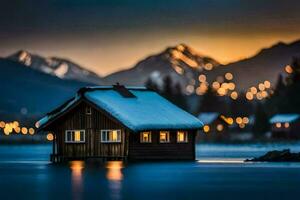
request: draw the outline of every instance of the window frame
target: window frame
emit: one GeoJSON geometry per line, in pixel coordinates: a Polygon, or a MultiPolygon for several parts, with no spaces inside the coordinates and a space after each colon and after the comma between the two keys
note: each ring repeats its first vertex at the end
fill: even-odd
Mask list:
{"type": "Polygon", "coordinates": [[[69,130],[65,130],[65,143],[85,143],[85,130],[83,129],[67,129],[69,130]],[[81,141],[74,141],[73,138],[73,133],[71,132],[74,132],[74,135],[76,131],[83,132],[83,140],[81,141]],[[71,140],[68,140],[68,133],[71,133],[71,140]]]}
{"type": "Polygon", "coordinates": [[[142,131],[144,132],[140,132],[140,143],[152,143],[152,132],[150,131],[142,131]],[[148,138],[149,136],[149,141],[143,141],[143,135],[144,133],[148,133],[149,134],[148,138]]]}
{"type": "MultiPolygon", "coordinates": [[[[122,133],[121,129],[101,129],[100,132],[100,143],[122,143],[122,133]],[[107,138],[107,133],[109,133],[109,131],[117,131],[117,134],[118,134],[119,132],[120,136],[120,140],[114,141],[104,140],[103,135],[104,132],[106,132],[106,140],[107,138]]],[[[118,139],[118,135],[117,135],[117,139],[118,139]]]]}
{"type": "Polygon", "coordinates": [[[160,131],[159,134],[159,143],[170,143],[170,131],[160,131]],[[167,141],[161,141],[161,133],[163,132],[167,133],[167,137],[166,135],[167,141]]]}
{"type": "Polygon", "coordinates": [[[87,115],[91,115],[92,114],[92,110],[91,106],[87,106],[85,109],[85,114],[87,115]]]}
{"type": "Polygon", "coordinates": [[[188,131],[177,131],[176,134],[176,139],[177,143],[188,143],[188,131]],[[180,132],[183,132],[184,134],[184,141],[179,141],[178,139],[180,138],[178,137],[180,132]]]}

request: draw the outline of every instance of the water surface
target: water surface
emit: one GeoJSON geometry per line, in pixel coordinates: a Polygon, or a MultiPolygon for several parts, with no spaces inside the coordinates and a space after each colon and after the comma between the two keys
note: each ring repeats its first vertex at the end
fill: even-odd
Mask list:
{"type": "Polygon", "coordinates": [[[272,144],[230,145],[201,144],[197,146],[197,160],[193,162],[160,162],[124,163],[116,161],[103,164],[89,164],[79,161],[75,161],[62,165],[53,165],[48,162],[51,145],[19,145],[0,146],[0,199],[147,199],[248,199],[291,199],[299,198],[300,192],[300,163],[243,163],[244,159],[262,155],[270,150],[289,148],[293,151],[300,151],[300,143],[292,144],[272,144]]]}

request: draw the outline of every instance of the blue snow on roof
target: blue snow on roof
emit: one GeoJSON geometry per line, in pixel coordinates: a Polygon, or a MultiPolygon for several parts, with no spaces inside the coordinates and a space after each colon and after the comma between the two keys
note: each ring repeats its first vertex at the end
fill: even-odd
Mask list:
{"type": "MultiPolygon", "coordinates": [[[[111,87],[105,86],[103,87],[89,87],[90,90],[85,91],[82,95],[89,101],[105,111],[131,130],[136,131],[160,129],[197,129],[202,128],[203,125],[201,121],[192,115],[176,106],[155,92],[142,87],[126,87],[136,98],[125,98],[119,93],[111,87]]],[[[68,104],[69,108],[72,105],[68,104]]],[[[49,119],[43,121],[44,123],[49,119]]]]}
{"type": "Polygon", "coordinates": [[[276,114],[278,115],[274,115],[269,121],[271,123],[275,123],[279,122],[280,123],[284,122],[288,122],[290,123],[296,121],[298,118],[299,120],[300,115],[298,114],[276,114]]]}
{"type": "Polygon", "coordinates": [[[202,112],[204,113],[200,113],[198,117],[199,120],[205,124],[210,124],[215,120],[218,118],[219,114],[220,113],[214,112],[202,112]]]}

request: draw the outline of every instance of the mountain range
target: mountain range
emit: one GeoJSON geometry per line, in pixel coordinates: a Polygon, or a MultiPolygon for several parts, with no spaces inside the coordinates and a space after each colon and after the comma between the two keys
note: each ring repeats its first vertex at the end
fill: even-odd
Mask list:
{"type": "Polygon", "coordinates": [[[220,64],[217,60],[199,53],[192,48],[185,44],[181,44],[167,48],[161,52],[147,57],[136,64],[132,68],[113,73],[105,77],[101,77],[81,66],[69,60],[56,57],[47,58],[22,50],[4,58],[0,58],[0,81],[2,96],[0,99],[0,120],[10,120],[18,118],[37,118],[56,107],[64,101],[73,96],[76,90],[82,86],[91,85],[106,85],[113,84],[117,82],[128,85],[144,85],[146,81],[150,79],[162,86],[164,76],[170,76],[174,83],[180,83],[183,89],[189,85],[195,85],[199,82],[198,77],[202,74],[206,76],[206,80],[210,83],[218,78],[228,72],[232,73],[234,78],[233,81],[236,85],[237,90],[246,90],[250,87],[266,80],[269,80],[274,85],[279,74],[284,72],[284,67],[291,62],[293,57],[300,57],[300,41],[296,41],[288,44],[282,42],[261,50],[254,56],[232,63],[225,65],[220,64]]]}
{"type": "Polygon", "coordinates": [[[195,84],[197,81],[199,75],[204,74],[206,77],[208,82],[211,83],[219,77],[224,75],[228,72],[232,73],[233,75],[237,90],[246,90],[252,86],[256,86],[260,83],[266,80],[270,81],[274,86],[280,73],[284,73],[285,66],[291,63],[293,57],[300,57],[300,40],[288,44],[280,42],[268,48],[263,49],[253,56],[242,60],[225,65],[220,65],[215,59],[199,54],[186,45],[179,45],[174,47],[168,48],[164,51],[156,55],[150,56],[140,61],[133,67],[127,70],[120,71],[103,78],[106,83],[111,84],[117,81],[124,84],[137,85],[144,84],[147,79],[154,78],[159,84],[165,75],[172,76],[173,80],[179,82],[185,86],[190,83],[195,84]]]}
{"type": "Polygon", "coordinates": [[[82,67],[75,63],[67,59],[60,58],[56,57],[48,57],[46,58],[29,52],[27,51],[21,50],[7,57],[7,59],[15,61],[20,63],[31,68],[49,75],[55,76],[61,79],[70,80],[76,80],[96,84],[103,84],[100,77],[95,73],[86,69],[86,68],[82,67]]]}

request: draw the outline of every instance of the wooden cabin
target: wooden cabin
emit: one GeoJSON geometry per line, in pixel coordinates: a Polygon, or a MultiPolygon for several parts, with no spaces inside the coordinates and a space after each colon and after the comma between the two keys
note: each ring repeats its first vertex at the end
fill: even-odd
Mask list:
{"type": "Polygon", "coordinates": [[[195,140],[196,132],[202,127],[202,123],[195,117],[174,105],[155,92],[142,87],[127,87],[120,85],[112,86],[86,87],[79,90],[75,96],[37,122],[40,130],[50,132],[54,135],[53,146],[53,151],[51,157],[51,161],[58,162],[69,160],[102,159],[119,159],[142,160],[153,159],[168,160],[172,159],[179,160],[191,160],[195,159],[195,140]]]}
{"type": "Polygon", "coordinates": [[[272,136],[273,138],[284,139],[299,139],[300,137],[300,114],[275,114],[270,120],[272,136]]]}

